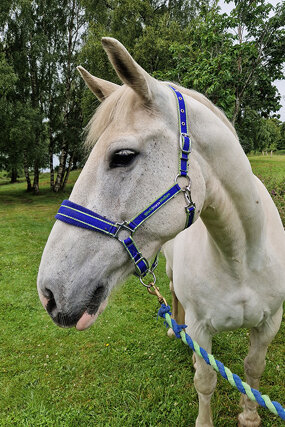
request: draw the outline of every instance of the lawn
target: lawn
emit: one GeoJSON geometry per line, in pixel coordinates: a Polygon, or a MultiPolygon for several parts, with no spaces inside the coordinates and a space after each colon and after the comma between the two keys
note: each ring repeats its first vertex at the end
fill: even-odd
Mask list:
{"type": "MultiPolygon", "coordinates": [[[[0,426],[99,426],[148,426],[194,426],[198,404],[193,382],[193,369],[189,350],[178,340],[168,340],[162,320],[157,320],[158,304],[134,278],[130,279],[113,294],[107,309],[92,328],[80,333],[73,329],[61,329],[55,326],[39,304],[36,288],[36,277],[42,251],[54,220],[54,216],[62,199],[67,197],[79,173],[73,171],[66,194],[55,195],[48,190],[48,174],[41,175],[41,194],[35,197],[24,192],[25,184],[0,185],[0,302],[0,426]]],[[[260,391],[285,405],[284,323],[270,348],[260,391]]],[[[265,183],[285,220],[284,204],[285,156],[267,157],[250,157],[254,171],[265,183]]],[[[246,329],[221,334],[214,338],[213,354],[235,373],[243,378],[243,360],[246,354],[248,338],[246,329]]],[[[217,427],[227,427],[236,426],[236,417],[239,411],[239,392],[234,389],[220,376],[212,402],[214,422],[217,427]]],[[[169,299],[168,281],[164,271],[165,263],[162,257],[158,269],[159,287],[169,299]]],[[[260,409],[264,426],[283,426],[283,422],[266,410],[260,409]]]]}
{"type": "Polygon", "coordinates": [[[285,228],[285,155],[277,155],[275,156],[250,156],[249,158],[254,172],[262,181],[265,185],[269,191],[278,209],[282,219],[285,228]]]}

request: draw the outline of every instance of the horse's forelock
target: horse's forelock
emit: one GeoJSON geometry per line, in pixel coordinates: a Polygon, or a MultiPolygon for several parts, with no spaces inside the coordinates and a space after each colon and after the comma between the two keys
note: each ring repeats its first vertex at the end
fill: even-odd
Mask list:
{"type": "Polygon", "coordinates": [[[123,85],[117,90],[104,100],[95,113],[86,127],[87,135],[85,142],[85,147],[88,151],[94,146],[99,138],[105,130],[112,122],[123,123],[127,123],[130,119],[130,117],[135,107],[139,106],[143,106],[143,101],[132,89],[125,85],[123,85]]]}

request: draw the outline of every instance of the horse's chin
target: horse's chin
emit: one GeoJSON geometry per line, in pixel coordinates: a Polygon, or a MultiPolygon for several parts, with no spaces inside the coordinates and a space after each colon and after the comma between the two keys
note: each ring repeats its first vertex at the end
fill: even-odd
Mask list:
{"type": "Polygon", "coordinates": [[[82,331],[90,327],[96,320],[100,314],[104,311],[106,307],[108,302],[107,297],[100,305],[98,311],[94,314],[89,314],[86,310],[76,324],[76,326],[75,326],[78,331],[82,331]]]}

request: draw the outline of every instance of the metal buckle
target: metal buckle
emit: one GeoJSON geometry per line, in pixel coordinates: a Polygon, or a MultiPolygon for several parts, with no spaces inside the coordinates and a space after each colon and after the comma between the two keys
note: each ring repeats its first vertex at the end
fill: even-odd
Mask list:
{"type": "Polygon", "coordinates": [[[184,133],[181,133],[180,136],[180,148],[182,152],[186,154],[190,154],[192,150],[192,143],[191,138],[188,134],[184,133]],[[187,137],[189,138],[189,150],[185,150],[183,146],[183,142],[184,144],[183,138],[184,138],[187,137]]]}
{"type": "Polygon", "coordinates": [[[143,260],[147,266],[148,270],[146,271],[149,271],[149,264],[146,258],[142,256],[138,259],[138,260],[134,262],[135,266],[136,269],[139,274],[140,278],[141,277],[140,270],[138,266],[138,263],[143,260]]]}
{"type": "Polygon", "coordinates": [[[118,228],[114,235],[115,238],[122,243],[125,239],[120,239],[119,236],[120,231],[127,231],[131,233],[126,237],[129,237],[133,235],[133,230],[129,227],[127,222],[125,221],[121,223],[117,223],[115,224],[119,227],[118,228]]]}

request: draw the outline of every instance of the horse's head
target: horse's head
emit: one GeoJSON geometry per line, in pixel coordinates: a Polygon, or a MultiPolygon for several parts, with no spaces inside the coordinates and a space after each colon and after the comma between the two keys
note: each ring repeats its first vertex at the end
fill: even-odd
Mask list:
{"type": "MultiPolygon", "coordinates": [[[[179,144],[179,129],[177,107],[174,94],[167,84],[159,82],[153,78],[142,69],[119,42],[110,38],[104,38],[102,42],[112,64],[124,85],[120,86],[94,77],[80,66],[79,70],[91,91],[103,102],[91,121],[86,143],[94,146],[70,197],[71,201],[114,221],[120,223],[130,219],[143,210],[172,185],[178,172],[179,144]]],[[[108,295],[113,287],[134,272],[134,266],[119,240],[86,229],[74,227],[57,220],[50,235],[43,254],[38,277],[38,290],[43,304],[55,322],[62,326],[77,326],[78,330],[88,327],[105,307],[108,295]]],[[[150,259],[162,245],[183,230],[185,225],[185,201],[182,192],[145,221],[135,234],[136,244],[145,257],[150,259]]],[[[201,207],[201,185],[197,191],[198,169],[194,166],[190,173],[193,182],[192,191],[196,204],[196,217],[201,207]]],[[[193,165],[197,164],[194,156],[193,165]]]]}

